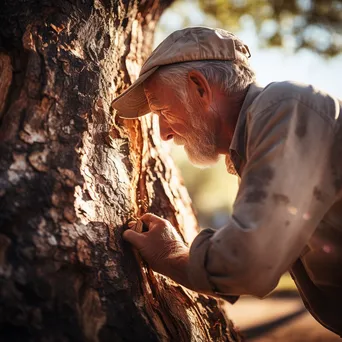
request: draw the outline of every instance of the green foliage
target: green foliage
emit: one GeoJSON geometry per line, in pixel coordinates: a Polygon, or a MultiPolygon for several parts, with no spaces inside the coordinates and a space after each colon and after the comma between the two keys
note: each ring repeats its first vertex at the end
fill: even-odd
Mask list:
{"type": "Polygon", "coordinates": [[[237,29],[245,20],[252,19],[262,42],[266,45],[291,47],[296,50],[303,48],[307,48],[322,55],[332,57],[342,52],[342,0],[199,0],[199,4],[203,12],[216,18],[223,27],[233,31],[237,29]]]}

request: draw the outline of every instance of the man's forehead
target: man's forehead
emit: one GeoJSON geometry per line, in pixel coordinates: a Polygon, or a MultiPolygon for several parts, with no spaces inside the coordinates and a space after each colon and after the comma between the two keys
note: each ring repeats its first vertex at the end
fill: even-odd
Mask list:
{"type": "Polygon", "coordinates": [[[151,101],[152,102],[156,102],[159,100],[157,100],[155,92],[151,91],[153,90],[149,88],[144,86],[144,92],[146,97],[149,102],[151,101]]]}
{"type": "Polygon", "coordinates": [[[158,98],[159,98],[158,94],[160,90],[161,86],[161,82],[158,82],[157,75],[153,75],[153,76],[146,80],[143,85],[144,88],[144,92],[150,106],[152,105],[150,104],[157,106],[160,102],[158,98]]]}
{"type": "Polygon", "coordinates": [[[174,105],[176,98],[175,92],[172,86],[163,81],[157,70],[157,72],[147,79],[143,84],[144,92],[149,106],[152,111],[156,111],[161,110],[167,106],[174,105]]]}
{"type": "Polygon", "coordinates": [[[156,72],[153,74],[143,82],[143,86],[145,94],[148,93],[158,93],[158,91],[162,86],[164,89],[164,83],[163,85],[158,74],[158,72],[156,72]]]}
{"type": "Polygon", "coordinates": [[[145,97],[146,95],[147,101],[151,111],[156,110],[160,105],[158,100],[154,93],[149,91],[148,89],[144,87],[145,97]]]}

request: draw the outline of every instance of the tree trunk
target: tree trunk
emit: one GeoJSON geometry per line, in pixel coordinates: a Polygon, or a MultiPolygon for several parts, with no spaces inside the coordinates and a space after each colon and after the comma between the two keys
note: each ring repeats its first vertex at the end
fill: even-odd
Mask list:
{"type": "Polygon", "coordinates": [[[215,300],[192,292],[151,271],[120,237],[129,219],[149,211],[169,219],[189,243],[197,233],[197,226],[187,192],[181,183],[172,161],[161,145],[154,120],[148,116],[138,120],[123,120],[114,117],[109,106],[114,97],[136,77],[139,67],[150,51],[156,22],[171,0],[73,0],[2,0],[0,6],[0,272],[0,341],[236,341],[241,340],[215,300]]]}

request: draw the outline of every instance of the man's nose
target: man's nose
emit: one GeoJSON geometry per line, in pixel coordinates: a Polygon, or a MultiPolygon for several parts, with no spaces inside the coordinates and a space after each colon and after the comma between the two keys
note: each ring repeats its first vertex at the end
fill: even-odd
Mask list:
{"type": "Polygon", "coordinates": [[[160,135],[162,140],[167,141],[172,139],[174,134],[173,130],[171,128],[168,124],[163,118],[159,116],[159,121],[160,135]]]}

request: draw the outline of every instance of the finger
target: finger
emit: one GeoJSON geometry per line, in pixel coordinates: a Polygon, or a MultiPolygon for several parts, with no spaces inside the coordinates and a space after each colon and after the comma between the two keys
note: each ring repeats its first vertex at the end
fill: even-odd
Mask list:
{"type": "Polygon", "coordinates": [[[123,232],[123,239],[130,243],[135,247],[138,249],[140,249],[144,246],[145,242],[144,239],[145,241],[146,236],[143,234],[142,234],[130,229],[127,229],[127,230],[123,232]]]}
{"type": "Polygon", "coordinates": [[[142,220],[144,224],[148,226],[149,229],[151,229],[159,223],[164,223],[165,225],[165,220],[156,215],[155,215],[151,213],[147,213],[140,217],[141,222],[142,220]]]}

